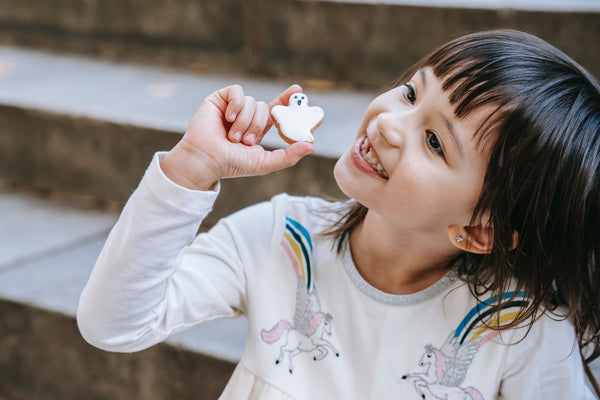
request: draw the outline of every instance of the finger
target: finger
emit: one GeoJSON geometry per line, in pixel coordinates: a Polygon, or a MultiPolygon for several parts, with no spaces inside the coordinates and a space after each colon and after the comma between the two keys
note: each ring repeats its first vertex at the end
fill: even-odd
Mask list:
{"type": "MultiPolygon", "coordinates": [[[[282,105],[286,106],[289,105],[289,97],[295,93],[302,92],[302,88],[299,84],[294,84],[289,87],[277,96],[274,100],[269,103],[269,110],[278,105],[282,105]]],[[[266,134],[266,133],[272,126],[273,122],[269,114],[269,119],[262,135],[266,134]]]]}
{"type": "Polygon", "coordinates": [[[260,101],[256,103],[256,109],[251,123],[248,129],[244,135],[243,141],[248,144],[255,144],[260,143],[263,137],[265,132],[265,128],[270,118],[269,114],[270,112],[268,106],[265,102],[260,101]]]}
{"type": "Polygon", "coordinates": [[[217,92],[226,105],[224,113],[225,118],[228,122],[233,123],[236,119],[238,115],[243,108],[245,104],[245,97],[243,88],[239,85],[232,85],[221,90],[217,92]]]}
{"type": "Polygon", "coordinates": [[[295,165],[299,161],[305,156],[314,152],[314,148],[313,144],[304,142],[297,142],[284,149],[279,149],[264,153],[264,158],[257,173],[260,174],[265,174],[295,165]]]}
{"type": "Polygon", "coordinates": [[[277,105],[288,105],[289,98],[292,94],[300,92],[302,92],[302,88],[299,84],[294,84],[289,87],[281,93],[273,100],[269,103],[269,109],[270,109],[277,105]]]}
{"type": "Polygon", "coordinates": [[[230,140],[236,143],[241,141],[243,137],[251,123],[256,109],[256,101],[252,97],[246,96],[245,97],[243,106],[239,112],[229,131],[229,136],[230,140]]]}

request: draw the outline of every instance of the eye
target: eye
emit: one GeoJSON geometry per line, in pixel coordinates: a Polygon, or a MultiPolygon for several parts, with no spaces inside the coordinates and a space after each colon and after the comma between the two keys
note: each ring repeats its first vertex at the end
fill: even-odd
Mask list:
{"type": "Polygon", "coordinates": [[[426,131],[426,141],[427,145],[430,149],[436,153],[441,156],[445,156],[441,145],[439,140],[437,136],[434,132],[430,131],[426,131]]]}
{"type": "Polygon", "coordinates": [[[416,101],[416,95],[414,87],[409,83],[406,83],[403,85],[405,89],[405,93],[404,95],[407,100],[413,105],[416,101]]]}

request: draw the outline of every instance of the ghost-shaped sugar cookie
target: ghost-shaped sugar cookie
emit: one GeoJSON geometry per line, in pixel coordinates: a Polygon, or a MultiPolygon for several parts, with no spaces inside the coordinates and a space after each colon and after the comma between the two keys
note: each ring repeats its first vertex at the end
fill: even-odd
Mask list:
{"type": "Polygon", "coordinates": [[[275,125],[279,134],[287,143],[291,144],[297,142],[313,142],[314,140],[312,133],[319,127],[324,118],[324,112],[322,108],[308,105],[308,99],[306,95],[302,93],[295,93],[290,96],[288,106],[278,105],[272,108],[271,113],[275,125]]]}

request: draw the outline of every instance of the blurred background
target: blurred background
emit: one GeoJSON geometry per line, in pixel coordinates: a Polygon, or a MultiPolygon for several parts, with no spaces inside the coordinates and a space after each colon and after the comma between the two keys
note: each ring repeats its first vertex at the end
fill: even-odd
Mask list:
{"type": "MultiPolygon", "coordinates": [[[[437,46],[464,33],[491,28],[513,28],[533,33],[562,49],[596,76],[600,78],[600,0],[481,0],[331,1],[309,0],[1,0],[0,5],[0,399],[217,399],[244,347],[246,328],[244,319],[214,322],[191,330],[149,350],[130,355],[106,353],[89,347],[79,336],[74,317],[78,299],[104,241],[124,202],[135,188],[155,151],[169,149],[177,142],[202,99],[217,88],[234,83],[243,84],[248,94],[267,102],[291,83],[301,83],[313,104],[325,108],[326,118],[316,134],[316,153],[293,168],[264,177],[227,180],[208,224],[243,206],[267,199],[280,192],[341,198],[332,176],[334,161],[349,146],[368,101],[408,67],[437,46]]],[[[270,132],[263,143],[268,147],[283,146],[276,133],[270,132]]]]}

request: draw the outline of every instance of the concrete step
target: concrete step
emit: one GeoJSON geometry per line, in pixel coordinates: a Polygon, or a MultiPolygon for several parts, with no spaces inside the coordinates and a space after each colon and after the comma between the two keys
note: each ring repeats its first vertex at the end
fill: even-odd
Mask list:
{"type": "Polygon", "coordinates": [[[153,65],[168,65],[195,71],[225,71],[274,78],[311,79],[324,80],[340,85],[356,87],[379,88],[438,45],[461,33],[490,28],[514,28],[534,33],[560,47],[596,75],[600,77],[600,53],[588,49],[600,40],[600,7],[597,0],[552,1],[438,0],[377,1],[235,0],[179,0],[175,2],[123,0],[93,0],[74,4],[69,0],[56,0],[51,3],[43,0],[3,0],[0,6],[0,43],[93,55],[115,60],[127,60],[153,65]]]}
{"type": "MultiPolygon", "coordinates": [[[[120,64],[8,47],[0,47],[0,142],[0,177],[18,184],[91,196],[119,207],[133,191],[155,151],[170,149],[180,138],[193,114],[204,97],[220,87],[234,83],[242,84],[250,96],[269,101],[289,84],[233,76],[208,74],[194,75],[166,68],[152,68],[131,64],[120,64]]],[[[325,120],[316,133],[316,153],[302,161],[298,166],[263,177],[223,180],[223,193],[216,205],[209,224],[242,206],[267,199],[280,192],[341,197],[340,192],[333,180],[332,171],[336,158],[351,145],[363,112],[373,96],[373,92],[342,90],[320,92],[308,89],[311,104],[323,107],[326,113],[325,120]]],[[[286,145],[272,128],[263,141],[264,146],[275,148],[286,145]]]]}
{"type": "Polygon", "coordinates": [[[134,355],[105,353],[92,348],[80,336],[74,320],[79,297],[107,235],[117,217],[116,213],[99,211],[5,190],[0,190],[0,330],[4,338],[0,343],[0,398],[15,399],[107,399],[217,398],[242,353],[247,329],[245,319],[214,321],[174,336],[163,345],[134,355]]]}

